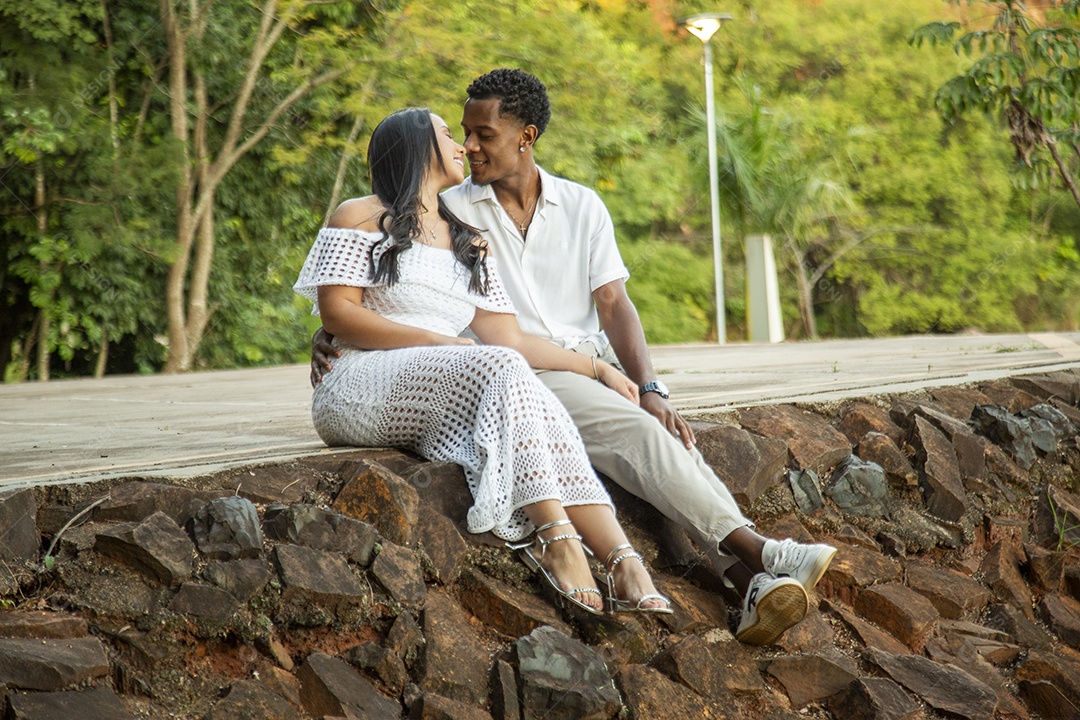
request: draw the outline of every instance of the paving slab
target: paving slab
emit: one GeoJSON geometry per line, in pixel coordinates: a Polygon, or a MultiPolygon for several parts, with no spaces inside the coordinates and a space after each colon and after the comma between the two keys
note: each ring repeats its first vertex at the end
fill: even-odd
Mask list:
{"type": "MultiPolygon", "coordinates": [[[[307,365],[169,375],[125,376],[0,385],[0,487],[11,488],[122,477],[195,477],[231,467],[352,451],[326,448],[312,427],[307,365]]],[[[678,409],[692,416],[761,404],[822,401],[956,385],[1032,373],[1042,373],[1080,367],[1080,332],[997,335],[951,335],[755,344],[653,346],[654,365],[671,390],[678,409]]]]}

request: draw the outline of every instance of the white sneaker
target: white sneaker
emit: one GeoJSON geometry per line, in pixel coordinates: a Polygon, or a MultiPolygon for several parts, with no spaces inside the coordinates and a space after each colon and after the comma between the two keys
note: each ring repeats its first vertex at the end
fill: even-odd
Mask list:
{"type": "Polygon", "coordinates": [[[741,620],[736,632],[736,638],[741,642],[758,646],[770,645],[788,629],[801,621],[808,611],[809,603],[805,589],[797,580],[790,578],[774,578],[766,573],[758,573],[752,579],[747,590],[741,620]]]}
{"type": "Polygon", "coordinates": [[[825,544],[801,544],[789,539],[778,541],[779,547],[775,549],[771,561],[765,565],[765,571],[774,578],[788,577],[798,581],[807,592],[813,589],[825,572],[836,553],[836,548],[825,544]]]}

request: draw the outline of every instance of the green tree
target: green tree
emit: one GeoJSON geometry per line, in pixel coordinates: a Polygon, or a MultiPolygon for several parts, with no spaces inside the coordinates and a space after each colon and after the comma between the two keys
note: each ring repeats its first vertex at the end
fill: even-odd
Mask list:
{"type": "MultiPolygon", "coordinates": [[[[1007,129],[1016,154],[1017,169],[1037,179],[1057,174],[1079,208],[1080,204],[1076,159],[1080,159],[1080,30],[1063,24],[1041,24],[1026,4],[1017,0],[966,0],[968,5],[975,4],[985,8],[993,18],[989,28],[972,27],[955,37],[964,27],[959,21],[935,22],[921,26],[912,34],[911,42],[918,46],[952,42],[956,55],[982,55],[966,71],[945,83],[937,93],[936,104],[945,119],[950,122],[970,111],[979,111],[1001,122],[1007,129]]],[[[1057,10],[1049,9],[1050,14],[1064,20],[1080,17],[1080,0],[1068,0],[1057,10]]]]}

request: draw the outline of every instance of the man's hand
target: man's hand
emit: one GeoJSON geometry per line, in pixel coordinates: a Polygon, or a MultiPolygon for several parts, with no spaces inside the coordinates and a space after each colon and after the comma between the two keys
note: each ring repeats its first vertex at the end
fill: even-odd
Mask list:
{"type": "Polygon", "coordinates": [[[310,381],[313,388],[321,381],[324,374],[330,372],[333,368],[330,358],[337,358],[341,356],[341,352],[332,345],[333,336],[321,326],[312,337],[312,352],[310,381]]]}
{"type": "Polygon", "coordinates": [[[665,428],[676,437],[681,439],[687,449],[692,449],[696,439],[688,423],[675,409],[668,401],[655,392],[648,392],[640,396],[640,406],[658,419],[665,428]]]}

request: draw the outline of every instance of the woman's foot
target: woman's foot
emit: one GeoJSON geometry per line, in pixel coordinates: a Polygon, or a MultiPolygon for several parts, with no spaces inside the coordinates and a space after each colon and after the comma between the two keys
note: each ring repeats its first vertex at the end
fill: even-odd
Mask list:
{"type": "Polygon", "coordinates": [[[613,581],[613,591],[617,609],[651,612],[670,612],[670,601],[659,593],[643,563],[642,557],[627,544],[613,549],[604,563],[613,581]]]}
{"type": "Polygon", "coordinates": [[[561,589],[574,599],[597,611],[604,611],[603,595],[597,587],[592,574],[581,542],[571,524],[539,531],[537,535],[538,540],[534,545],[534,554],[542,566],[555,580],[561,589]],[[558,537],[567,535],[571,536],[555,542],[558,537]],[[583,592],[582,589],[591,589],[593,592],[583,592]]]}

